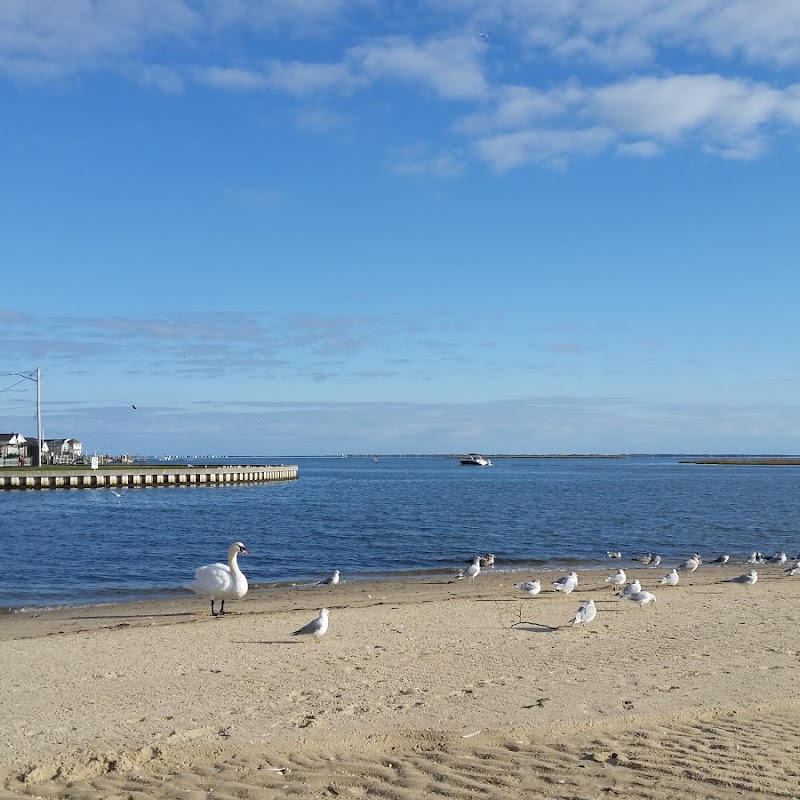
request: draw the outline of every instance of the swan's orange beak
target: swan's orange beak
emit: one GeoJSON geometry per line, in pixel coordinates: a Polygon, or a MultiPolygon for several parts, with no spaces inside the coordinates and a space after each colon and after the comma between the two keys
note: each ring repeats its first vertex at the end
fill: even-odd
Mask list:
{"type": "Polygon", "coordinates": [[[249,555],[249,553],[246,548],[243,547],[238,551],[242,554],[249,555]]]}

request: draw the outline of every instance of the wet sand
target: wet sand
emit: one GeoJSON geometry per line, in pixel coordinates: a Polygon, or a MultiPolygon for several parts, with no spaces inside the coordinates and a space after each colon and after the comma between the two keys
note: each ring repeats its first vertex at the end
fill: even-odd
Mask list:
{"type": "Polygon", "coordinates": [[[602,571],[581,572],[579,587],[568,597],[550,590],[554,574],[541,574],[544,589],[538,597],[521,596],[512,583],[534,576],[524,573],[483,572],[473,583],[451,580],[356,583],[261,592],[229,605],[230,615],[212,619],[207,602],[191,599],[18,614],[0,617],[0,796],[84,798],[416,798],[430,796],[460,798],[600,798],[630,795],[642,798],[775,796],[800,798],[800,703],[796,686],[800,668],[800,579],[775,566],[759,566],[759,582],[750,589],[726,581],[746,568],[704,566],[672,588],[657,585],[671,564],[655,569],[623,565],[659,598],[644,609],[618,599],[605,581],[617,563],[602,571]],[[319,642],[290,636],[322,607],[330,608],[330,629],[319,642]],[[584,629],[568,625],[580,602],[590,597],[596,601],[598,617],[584,629]]]}

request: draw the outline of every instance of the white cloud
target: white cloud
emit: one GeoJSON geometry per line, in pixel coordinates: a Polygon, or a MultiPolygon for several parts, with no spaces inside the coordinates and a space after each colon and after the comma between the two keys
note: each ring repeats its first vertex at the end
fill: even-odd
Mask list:
{"type": "Polygon", "coordinates": [[[429,39],[419,45],[406,37],[395,37],[374,41],[349,51],[348,58],[356,67],[359,73],[372,80],[391,79],[411,82],[430,87],[440,96],[447,99],[474,99],[484,97],[488,91],[481,60],[484,45],[473,36],[429,39]]]}
{"type": "Polygon", "coordinates": [[[220,89],[243,91],[261,90],[269,87],[269,81],[264,74],[253,70],[233,67],[229,68],[219,67],[197,67],[194,71],[194,75],[198,82],[220,89]]]}
{"type": "Polygon", "coordinates": [[[500,172],[532,163],[545,163],[555,166],[560,166],[567,160],[577,155],[586,155],[598,152],[606,148],[613,139],[613,134],[609,131],[599,127],[579,130],[557,129],[535,129],[481,138],[474,143],[475,152],[495,169],[500,172]]]}
{"type": "Polygon", "coordinates": [[[275,60],[269,62],[266,70],[270,87],[293,94],[304,95],[310,93],[331,90],[347,90],[360,83],[346,64],[338,64],[306,63],[294,61],[290,62],[282,62],[275,60]]]}

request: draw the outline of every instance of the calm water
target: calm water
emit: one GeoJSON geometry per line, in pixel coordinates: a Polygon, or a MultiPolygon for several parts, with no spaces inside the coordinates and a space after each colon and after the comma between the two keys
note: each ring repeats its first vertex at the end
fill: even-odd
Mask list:
{"type": "Polygon", "coordinates": [[[196,566],[225,559],[230,542],[241,539],[252,554],[239,560],[252,586],[315,581],[338,567],[344,580],[427,573],[448,575],[474,554],[496,552],[499,568],[528,571],[618,565],[605,557],[606,550],[621,550],[626,558],[648,551],[661,553],[666,565],[697,550],[709,558],[725,551],[742,560],[754,549],[769,554],[782,550],[793,557],[800,549],[800,467],[728,467],[682,465],[668,458],[499,460],[492,468],[463,467],[450,458],[300,459],[298,481],[244,486],[148,488],[124,490],[119,501],[110,490],[7,491],[0,494],[2,557],[0,608],[102,603],[187,592],[180,587],[191,580],[196,566]]]}

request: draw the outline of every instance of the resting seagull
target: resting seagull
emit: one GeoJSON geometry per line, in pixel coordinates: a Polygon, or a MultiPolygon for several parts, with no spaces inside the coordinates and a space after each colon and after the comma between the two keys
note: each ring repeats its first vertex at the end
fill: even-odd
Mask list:
{"type": "Polygon", "coordinates": [[[656,599],[655,595],[647,591],[641,591],[636,593],[632,593],[625,596],[622,599],[628,600],[638,604],[640,608],[650,603],[654,603],[656,599]]]}
{"type": "Polygon", "coordinates": [[[633,594],[641,592],[642,588],[639,579],[635,579],[627,585],[622,588],[617,594],[618,597],[624,599],[633,594]]]}
{"type": "Polygon", "coordinates": [[[536,579],[531,581],[516,583],[513,585],[520,590],[527,593],[528,595],[532,597],[539,594],[541,590],[541,584],[539,580],[536,579]]]}
{"type": "Polygon", "coordinates": [[[567,594],[571,593],[578,586],[578,577],[577,573],[573,571],[566,576],[560,578],[553,582],[554,590],[567,594]]]}
{"type": "Polygon", "coordinates": [[[730,579],[731,582],[742,584],[749,590],[749,587],[755,584],[759,578],[756,570],[750,570],[749,572],[739,576],[730,579]]]}

